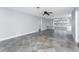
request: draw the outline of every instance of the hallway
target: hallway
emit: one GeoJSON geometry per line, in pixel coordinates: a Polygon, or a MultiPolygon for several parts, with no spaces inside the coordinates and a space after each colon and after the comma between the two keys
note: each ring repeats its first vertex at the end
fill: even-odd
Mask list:
{"type": "Polygon", "coordinates": [[[55,31],[47,30],[45,31],[34,33],[27,35],[26,35],[19,37],[14,38],[0,42],[0,51],[3,52],[79,52],[79,47],[78,49],[77,45],[73,40],[72,36],[70,35],[64,35],[58,36],[60,35],[53,32],[55,31]]]}

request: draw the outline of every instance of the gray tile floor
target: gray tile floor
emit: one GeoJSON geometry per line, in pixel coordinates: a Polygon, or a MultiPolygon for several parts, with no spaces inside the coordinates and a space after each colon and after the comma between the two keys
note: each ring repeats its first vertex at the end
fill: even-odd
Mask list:
{"type": "Polygon", "coordinates": [[[20,37],[14,38],[0,42],[0,51],[3,52],[78,52],[79,50],[79,48],[78,48],[76,43],[74,41],[72,37],[72,35],[63,35],[62,33],[62,35],[55,33],[54,32],[50,30],[50,32],[48,29],[47,31],[39,32],[40,33],[35,33],[27,35],[22,36],[20,37]]]}

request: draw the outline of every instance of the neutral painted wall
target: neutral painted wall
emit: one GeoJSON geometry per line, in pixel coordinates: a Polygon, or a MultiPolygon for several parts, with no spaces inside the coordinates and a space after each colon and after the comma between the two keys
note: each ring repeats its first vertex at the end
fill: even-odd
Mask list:
{"type": "MultiPolygon", "coordinates": [[[[32,16],[32,15],[28,15],[28,14],[21,13],[17,11],[11,10],[6,8],[0,8],[0,41],[10,37],[17,36],[22,34],[29,34],[29,33],[37,32],[39,30],[39,25],[40,25],[40,19],[43,19],[38,17],[40,17],[32,16]]],[[[44,26],[43,25],[46,25],[43,23],[43,25],[42,25],[42,30],[45,30],[47,28],[44,26]]],[[[43,22],[45,22],[43,21],[43,22]]]]}
{"type": "Polygon", "coordinates": [[[79,8],[76,13],[77,13],[76,20],[76,41],[77,39],[79,44],[79,8]]]}
{"type": "Polygon", "coordinates": [[[72,35],[75,40],[75,19],[76,21],[75,17],[76,13],[75,15],[75,8],[72,13],[72,35]]]}
{"type": "Polygon", "coordinates": [[[72,33],[73,37],[75,40],[75,42],[79,43],[79,8],[75,8],[72,14],[72,33]]]}
{"type": "Polygon", "coordinates": [[[78,44],[79,42],[79,8],[76,8],[75,13],[75,40],[78,44]]]}

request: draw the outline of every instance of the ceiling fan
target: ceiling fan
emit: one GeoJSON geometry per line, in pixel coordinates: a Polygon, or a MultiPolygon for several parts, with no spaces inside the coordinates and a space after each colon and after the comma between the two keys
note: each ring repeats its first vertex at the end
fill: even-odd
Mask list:
{"type": "MultiPolygon", "coordinates": [[[[49,15],[53,13],[53,12],[44,11],[43,13],[43,17],[45,15],[51,16],[49,15]]],[[[36,7],[38,9],[41,7],[36,7]]]]}
{"type": "Polygon", "coordinates": [[[46,15],[50,16],[51,13],[52,15],[52,12],[44,11],[43,16],[46,15]]]}

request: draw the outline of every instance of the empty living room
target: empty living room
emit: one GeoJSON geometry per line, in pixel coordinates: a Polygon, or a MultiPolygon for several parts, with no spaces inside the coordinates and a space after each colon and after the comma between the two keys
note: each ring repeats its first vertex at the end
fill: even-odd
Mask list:
{"type": "Polygon", "coordinates": [[[79,23],[79,7],[0,7],[0,52],[79,52],[79,25],[78,27],[79,23]]]}

